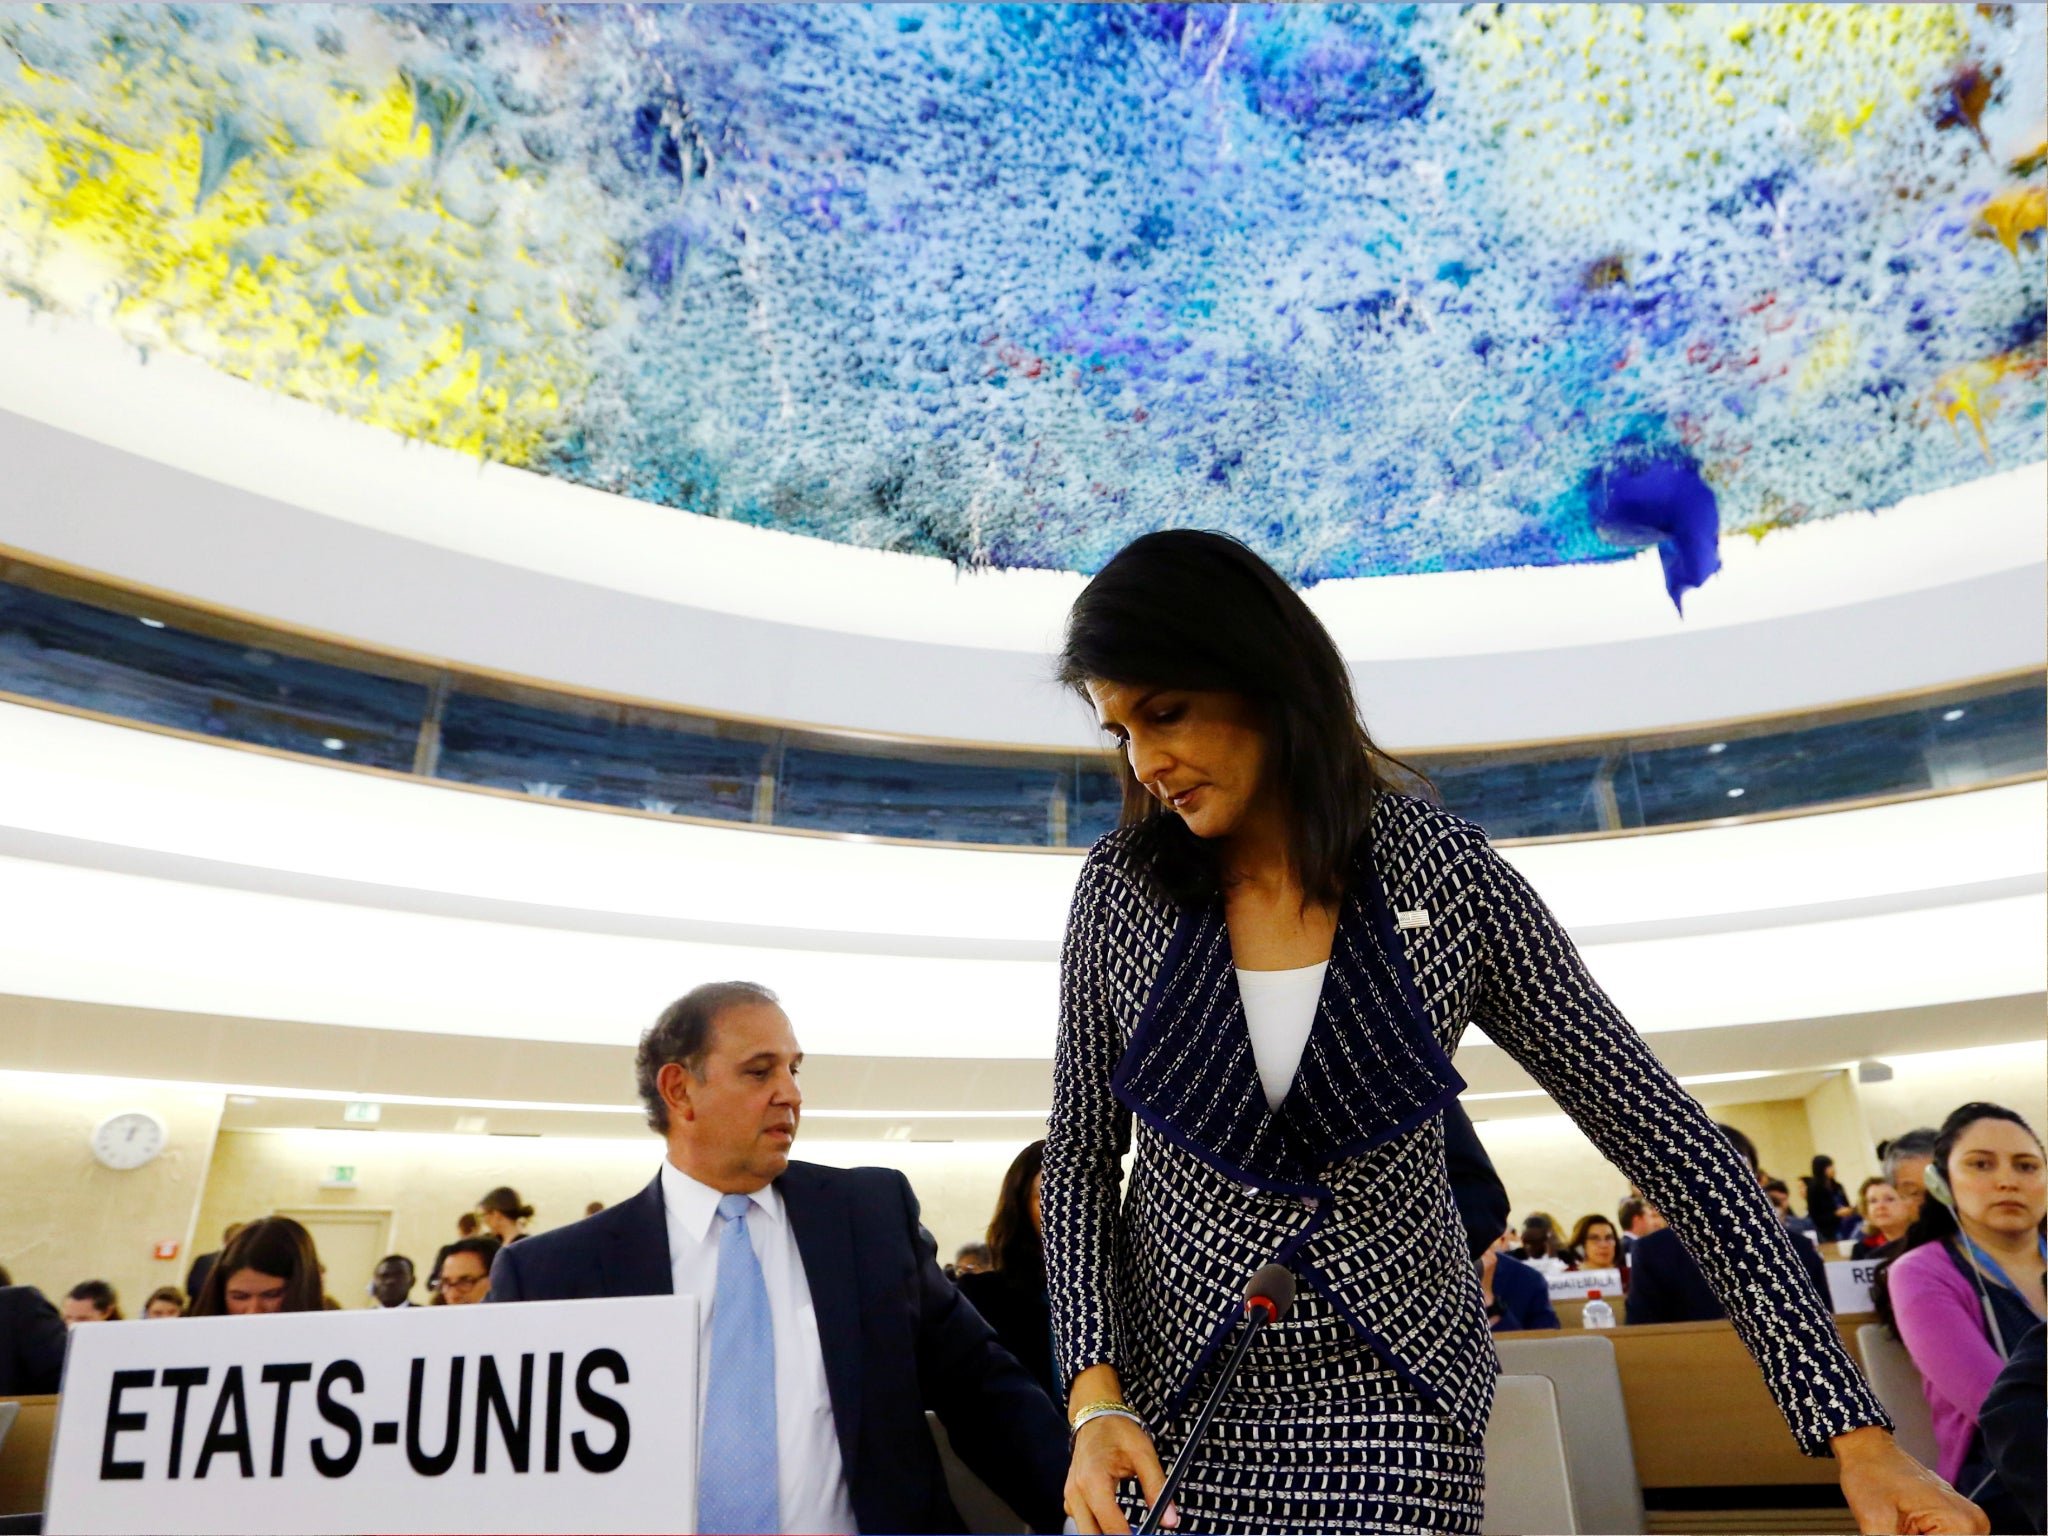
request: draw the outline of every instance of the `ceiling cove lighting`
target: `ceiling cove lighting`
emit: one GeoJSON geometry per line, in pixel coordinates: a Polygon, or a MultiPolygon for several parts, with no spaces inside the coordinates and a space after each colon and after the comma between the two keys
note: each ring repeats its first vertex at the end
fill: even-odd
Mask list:
{"type": "Polygon", "coordinates": [[[1961,708],[1956,708],[1943,712],[1942,721],[1952,723],[1963,718],[1967,711],[1961,708]]]}
{"type": "MultiPolygon", "coordinates": [[[[151,1079],[110,1078],[97,1075],[8,1071],[4,1076],[71,1082],[118,1083],[159,1089],[224,1093],[235,1106],[250,1107],[264,1100],[302,1100],[353,1105],[365,1102],[360,1091],[252,1086],[151,1079]]],[[[378,1094],[374,1104],[456,1108],[468,1110],[499,1110],[642,1116],[646,1111],[639,1105],[378,1094]]],[[[819,1119],[905,1122],[936,1119],[1044,1121],[1048,1107],[1010,1109],[898,1108],[864,1109],[805,1108],[802,1119],[819,1119]]],[[[1676,1081],[1689,1087],[1785,1076],[1785,1071],[1765,1069],[1681,1076],[1676,1081]]],[[[1466,1103],[1543,1097],[1544,1089],[1526,1089],[1461,1095],[1466,1103]]],[[[482,1129],[484,1116],[467,1114],[456,1121],[456,1130],[482,1129]]],[[[1832,1068],[1818,1067],[1798,1071],[1824,1071],[1832,1068]]]]}
{"type": "Polygon", "coordinates": [[[154,629],[163,629],[167,627],[165,621],[147,616],[138,616],[138,622],[147,627],[154,629]]]}

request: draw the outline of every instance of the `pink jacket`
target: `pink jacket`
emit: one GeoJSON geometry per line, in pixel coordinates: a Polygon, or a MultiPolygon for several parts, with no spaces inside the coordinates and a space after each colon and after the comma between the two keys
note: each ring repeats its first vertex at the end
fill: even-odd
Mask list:
{"type": "Polygon", "coordinates": [[[1890,1294],[1900,1338],[1922,1376],[1938,1451],[1938,1474],[1953,1483],[1967,1453],[1980,1408],[2004,1364],[1989,1341],[1977,1289],[1944,1243],[1928,1243],[1895,1260],[1889,1270],[1890,1294]]]}

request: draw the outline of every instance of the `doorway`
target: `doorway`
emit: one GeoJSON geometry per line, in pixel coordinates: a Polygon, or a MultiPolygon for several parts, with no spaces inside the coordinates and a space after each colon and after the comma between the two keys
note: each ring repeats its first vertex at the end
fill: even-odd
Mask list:
{"type": "Polygon", "coordinates": [[[311,1235],[323,1267],[325,1291],[345,1309],[367,1308],[372,1303],[367,1291],[376,1262],[388,1254],[393,1211],[389,1208],[315,1208],[280,1208],[274,1214],[289,1217],[305,1226],[311,1235]]]}

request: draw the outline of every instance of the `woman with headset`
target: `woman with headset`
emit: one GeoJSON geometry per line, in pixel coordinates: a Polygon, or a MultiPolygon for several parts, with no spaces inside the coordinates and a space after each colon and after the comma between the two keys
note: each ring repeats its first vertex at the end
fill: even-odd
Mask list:
{"type": "Polygon", "coordinates": [[[1986,1510],[1996,1531],[2036,1529],[2013,1509],[1984,1449],[1977,1422],[1979,1410],[2016,1345],[2043,1320],[2048,1192],[2041,1139],[2017,1113],[1996,1104],[1974,1102],[1957,1109],[1942,1126],[1926,1176],[1927,1197],[1895,1256],[1879,1270],[1874,1297],[1880,1317],[1897,1332],[1921,1373],[1933,1423],[1941,1475],[1986,1510]]]}

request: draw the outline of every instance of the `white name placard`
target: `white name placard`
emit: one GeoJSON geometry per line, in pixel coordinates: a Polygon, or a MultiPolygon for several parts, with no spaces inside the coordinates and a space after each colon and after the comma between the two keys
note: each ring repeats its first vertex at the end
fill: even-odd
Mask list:
{"type": "Polygon", "coordinates": [[[1868,1312],[1875,1310],[1870,1289],[1880,1262],[1874,1259],[1858,1260],[1837,1260],[1826,1262],[1825,1268],[1833,1310],[1837,1315],[1868,1312]]]}
{"type": "Polygon", "coordinates": [[[689,1531],[695,1508],[697,1300],[690,1297],[664,1297],[92,1324],[72,1333],[52,1457],[46,1527],[51,1533],[189,1533],[689,1531]]]}
{"type": "Polygon", "coordinates": [[[1619,1269],[1584,1269],[1548,1276],[1549,1295],[1553,1301],[1582,1299],[1593,1289],[1601,1290],[1604,1300],[1619,1301],[1622,1293],[1619,1269]]]}

